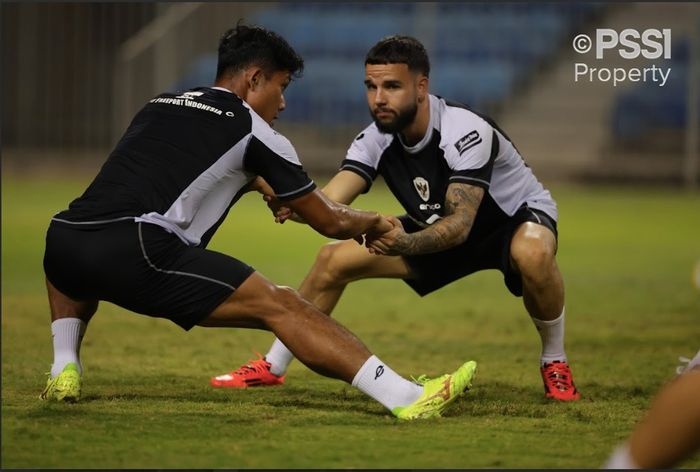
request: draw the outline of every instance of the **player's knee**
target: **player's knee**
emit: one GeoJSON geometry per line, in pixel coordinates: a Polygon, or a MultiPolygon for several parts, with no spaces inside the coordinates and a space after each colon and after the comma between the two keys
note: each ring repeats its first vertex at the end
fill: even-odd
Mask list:
{"type": "Polygon", "coordinates": [[[299,311],[306,303],[297,291],[291,287],[274,285],[270,290],[269,296],[270,308],[265,310],[264,317],[267,324],[273,323],[278,319],[282,317],[287,317],[290,313],[299,311]]]}
{"type": "Polygon", "coordinates": [[[518,271],[525,276],[535,278],[547,274],[553,265],[555,256],[555,249],[550,238],[541,233],[531,232],[526,232],[513,240],[511,246],[511,256],[518,271]]]}
{"type": "Polygon", "coordinates": [[[275,287],[273,296],[278,302],[281,307],[281,311],[292,311],[298,309],[298,306],[304,304],[304,300],[295,288],[279,285],[275,287]]]}
{"type": "Polygon", "coordinates": [[[342,257],[340,257],[340,253],[341,243],[334,242],[324,245],[319,252],[313,270],[315,284],[319,287],[330,287],[343,283],[346,276],[346,272],[342,257]]]}
{"type": "Polygon", "coordinates": [[[295,306],[301,303],[302,304],[307,303],[299,293],[297,289],[287,286],[277,286],[277,290],[286,306],[295,306]]]}

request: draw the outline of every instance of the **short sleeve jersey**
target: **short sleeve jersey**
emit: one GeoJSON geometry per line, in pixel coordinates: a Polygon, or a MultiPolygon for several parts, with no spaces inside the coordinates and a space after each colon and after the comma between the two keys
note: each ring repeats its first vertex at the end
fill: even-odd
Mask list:
{"type": "Polygon", "coordinates": [[[373,122],[353,140],[340,169],[355,172],[366,180],[368,190],[377,176],[381,175],[392,192],[412,219],[423,226],[430,225],[444,216],[446,189],[451,182],[459,182],[482,187],[486,190],[475,224],[485,224],[511,216],[524,204],[542,211],[557,220],[557,207],[549,192],[539,182],[509,139],[490,118],[476,113],[464,105],[448,101],[430,94],[430,119],[427,133],[421,141],[412,147],[404,144],[399,134],[381,133],[373,122]]]}
{"type": "Polygon", "coordinates": [[[267,181],[280,199],[294,199],[312,191],[317,187],[301,166],[295,150],[287,139],[275,131],[240,98],[226,89],[203,87],[180,93],[166,93],[153,98],[137,114],[96,177],[81,197],[73,201],[68,209],[56,215],[54,220],[78,225],[100,223],[130,219],[152,223],[168,229],[189,245],[206,245],[233,205],[245,191],[245,187],[259,174],[267,181]]]}

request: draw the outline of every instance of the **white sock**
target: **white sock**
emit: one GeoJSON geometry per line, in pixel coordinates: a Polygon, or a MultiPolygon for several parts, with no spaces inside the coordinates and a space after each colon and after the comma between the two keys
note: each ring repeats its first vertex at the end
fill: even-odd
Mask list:
{"type": "Polygon", "coordinates": [[[614,451],[602,468],[607,469],[639,469],[640,467],[635,462],[631,456],[628,443],[626,443],[618,447],[614,451]]]}
{"type": "Polygon", "coordinates": [[[79,357],[80,346],[87,325],[81,320],[77,318],[62,318],[52,322],[51,328],[53,340],[54,356],[54,361],[51,370],[51,374],[52,378],[60,374],[63,369],[68,363],[72,362],[76,364],[80,373],[82,374],[82,368],[79,357]]]}
{"type": "Polygon", "coordinates": [[[405,406],[410,404],[417,400],[423,392],[423,387],[404,379],[379,359],[373,355],[362,366],[353,379],[352,385],[379,402],[391,411],[398,406],[405,406]]]}
{"type": "Polygon", "coordinates": [[[542,345],[541,364],[543,365],[556,360],[566,362],[567,358],[564,349],[564,340],[565,310],[563,309],[561,314],[558,318],[548,321],[532,318],[541,338],[542,345]]]}
{"type": "Polygon", "coordinates": [[[294,358],[295,357],[279,339],[276,338],[265,357],[265,360],[271,364],[270,372],[276,376],[280,376],[284,375],[289,365],[294,358]]]}

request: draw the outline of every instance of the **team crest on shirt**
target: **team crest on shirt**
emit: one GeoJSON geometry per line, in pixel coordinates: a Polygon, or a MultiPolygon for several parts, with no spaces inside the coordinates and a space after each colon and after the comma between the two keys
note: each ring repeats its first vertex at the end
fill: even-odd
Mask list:
{"type": "Polygon", "coordinates": [[[417,177],[413,179],[414,186],[417,192],[423,201],[428,202],[430,195],[430,191],[428,181],[422,177],[417,177]]]}

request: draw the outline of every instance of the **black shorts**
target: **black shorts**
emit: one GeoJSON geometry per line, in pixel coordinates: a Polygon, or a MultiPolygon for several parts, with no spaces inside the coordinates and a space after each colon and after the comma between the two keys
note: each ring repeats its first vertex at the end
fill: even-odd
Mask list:
{"type": "MultiPolygon", "coordinates": [[[[504,274],[504,282],[510,292],[516,296],[522,296],[522,282],[520,274],[513,270],[510,263],[510,245],[513,235],[519,226],[525,222],[532,222],[546,226],[558,237],[556,221],[543,212],[524,205],[514,215],[489,231],[472,232],[464,243],[448,250],[436,253],[412,256],[403,256],[416,278],[403,280],[420,295],[424,296],[458,279],[481,270],[492,269],[499,269],[504,274]]],[[[407,234],[423,229],[405,214],[400,219],[407,234]]]]}
{"type": "Polygon", "coordinates": [[[49,281],[64,294],[76,300],[105,300],[140,314],[169,319],[187,331],[205,318],[226,299],[254,272],[253,268],[235,258],[203,248],[187,246],[175,235],[156,225],[126,221],[97,224],[70,224],[52,221],[47,232],[44,260],[44,270],[49,281]]]}

